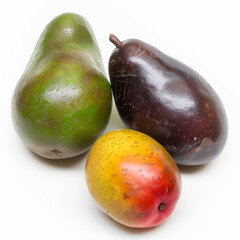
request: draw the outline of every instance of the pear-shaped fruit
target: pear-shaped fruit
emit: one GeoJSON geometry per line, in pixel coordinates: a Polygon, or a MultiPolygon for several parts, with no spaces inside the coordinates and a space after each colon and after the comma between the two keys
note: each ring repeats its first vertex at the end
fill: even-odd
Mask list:
{"type": "Polygon", "coordinates": [[[104,130],[109,120],[111,109],[111,90],[110,85],[106,78],[99,49],[92,30],[88,22],[82,17],[76,14],[71,13],[67,13],[59,16],[52,20],[47,26],[40,37],[32,56],[23,74],[15,89],[12,101],[12,116],[15,129],[22,140],[32,151],[45,158],[63,158],[72,157],[82,153],[88,149],[91,145],[104,130]]]}
{"type": "Polygon", "coordinates": [[[173,211],[181,193],[181,179],[179,171],[175,162],[166,150],[156,141],[150,137],[142,133],[133,130],[121,129],[109,132],[100,137],[94,144],[91,149],[88,156],[85,168],[87,185],[91,194],[101,209],[118,222],[129,227],[142,228],[146,228],[156,226],[162,223],[173,211]]]}
{"type": "Polygon", "coordinates": [[[178,164],[185,165],[198,165],[206,163],[218,156],[225,144],[227,137],[228,127],[226,114],[222,102],[211,86],[196,72],[189,67],[178,61],[166,55],[154,47],[139,40],[132,39],[121,42],[114,35],[110,35],[110,39],[116,46],[109,60],[109,73],[116,105],[121,118],[125,125],[129,128],[140,131],[147,134],[152,137],[164,146],[178,164]]]}

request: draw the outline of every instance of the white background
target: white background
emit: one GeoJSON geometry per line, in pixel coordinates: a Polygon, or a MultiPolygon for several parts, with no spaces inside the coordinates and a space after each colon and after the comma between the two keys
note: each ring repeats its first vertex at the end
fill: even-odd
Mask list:
{"type": "MultiPolygon", "coordinates": [[[[0,14],[0,84],[1,88],[0,101],[0,219],[0,239],[6,240],[65,239],[71,240],[80,239],[169,239],[240,239],[240,159],[239,155],[240,147],[240,32],[240,8],[237,4],[238,0],[195,1],[189,0],[161,1],[101,0],[97,1],[85,0],[69,0],[13,1],[1,1],[0,14]],[[183,187],[181,197],[174,212],[168,220],[158,227],[144,230],[127,228],[115,222],[99,210],[87,190],[84,173],[86,155],[67,160],[57,161],[45,160],[32,154],[22,143],[13,129],[10,112],[10,104],[13,90],[29,59],[36,43],[44,27],[56,16],[65,12],[75,12],[84,16],[91,24],[101,49],[106,71],[109,57],[114,47],[108,40],[109,33],[114,33],[122,40],[129,38],[138,38],[155,46],[164,52],[197,70],[215,89],[224,103],[229,121],[229,134],[226,146],[219,157],[203,167],[180,167],[183,187]]],[[[110,123],[106,131],[123,127],[114,106],[110,123]]]]}

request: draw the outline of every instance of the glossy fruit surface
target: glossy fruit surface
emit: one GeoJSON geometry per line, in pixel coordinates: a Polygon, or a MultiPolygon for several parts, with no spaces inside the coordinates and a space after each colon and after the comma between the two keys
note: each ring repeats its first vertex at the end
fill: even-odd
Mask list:
{"type": "Polygon", "coordinates": [[[216,93],[206,80],[201,77],[198,73],[182,63],[166,55],[154,47],[144,42],[135,39],[131,39],[121,42],[112,34],[109,39],[117,46],[109,59],[109,73],[115,102],[120,116],[126,127],[143,132],[152,137],[164,146],[178,164],[185,165],[199,165],[204,164],[217,157],[222,150],[226,142],[228,129],[227,117],[222,102],[216,93]]]}
{"type": "Polygon", "coordinates": [[[94,144],[89,153],[86,164],[86,179],[89,191],[101,209],[114,219],[124,225],[137,228],[146,228],[158,225],[168,217],[172,212],[179,198],[181,190],[181,180],[179,171],[174,161],[168,153],[160,144],[150,137],[142,133],[132,130],[122,129],[109,132],[100,137],[94,144]]]}
{"type": "Polygon", "coordinates": [[[75,156],[89,149],[94,140],[100,135],[107,125],[110,116],[111,108],[111,92],[110,85],[106,78],[103,67],[100,52],[92,30],[88,22],[82,17],[76,14],[71,13],[67,13],[59,16],[52,20],[47,26],[40,37],[32,56],[25,70],[14,91],[12,102],[12,117],[15,128],[22,141],[34,152],[43,157],[50,158],[65,158],[75,156]]]}

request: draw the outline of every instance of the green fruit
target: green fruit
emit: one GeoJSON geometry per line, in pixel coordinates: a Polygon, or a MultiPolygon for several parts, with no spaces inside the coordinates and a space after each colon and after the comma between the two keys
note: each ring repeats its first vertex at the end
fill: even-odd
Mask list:
{"type": "Polygon", "coordinates": [[[82,17],[76,14],[67,13],[59,16],[52,20],[47,26],[40,37],[32,56],[24,72],[15,89],[12,101],[12,116],[14,125],[18,134],[27,147],[42,157],[54,159],[72,157],[82,153],[89,149],[92,144],[100,135],[107,125],[110,116],[112,103],[111,90],[110,85],[106,77],[103,66],[100,52],[93,32],[88,22],[82,17]]]}

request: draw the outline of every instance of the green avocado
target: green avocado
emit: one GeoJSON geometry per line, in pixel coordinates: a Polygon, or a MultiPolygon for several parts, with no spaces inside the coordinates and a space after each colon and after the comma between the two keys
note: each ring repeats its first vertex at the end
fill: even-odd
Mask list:
{"type": "Polygon", "coordinates": [[[110,85],[105,74],[100,51],[93,32],[88,22],[82,17],[76,14],[70,13],[65,13],[55,18],[48,24],[40,37],[32,56],[24,72],[15,89],[12,100],[12,117],[15,128],[18,134],[27,147],[37,154],[43,157],[53,159],[66,158],[78,155],[88,150],[95,140],[102,134],[108,123],[110,117],[112,104],[112,98],[110,85]]]}

